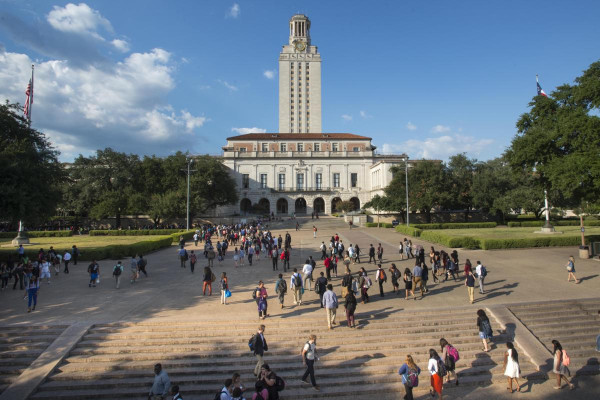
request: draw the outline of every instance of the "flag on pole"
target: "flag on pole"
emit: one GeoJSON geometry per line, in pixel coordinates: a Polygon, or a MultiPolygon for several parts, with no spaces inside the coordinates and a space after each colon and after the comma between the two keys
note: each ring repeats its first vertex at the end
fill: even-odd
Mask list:
{"type": "Polygon", "coordinates": [[[33,103],[33,89],[32,80],[30,79],[29,83],[25,92],[26,96],[26,99],[24,109],[24,117],[29,120],[30,120],[30,104],[33,103]]]}
{"type": "Polygon", "coordinates": [[[547,94],[544,92],[539,83],[538,76],[539,75],[536,75],[537,93],[537,95],[541,95],[542,96],[547,97],[547,94]]]}

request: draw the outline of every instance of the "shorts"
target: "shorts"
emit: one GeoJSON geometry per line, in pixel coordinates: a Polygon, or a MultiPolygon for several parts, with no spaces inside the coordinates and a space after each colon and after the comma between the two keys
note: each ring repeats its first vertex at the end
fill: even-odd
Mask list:
{"type": "Polygon", "coordinates": [[[42,271],[40,277],[40,279],[46,278],[50,278],[51,276],[51,275],[50,271],[42,271]]]}
{"type": "Polygon", "coordinates": [[[492,337],[492,336],[487,334],[487,333],[480,331],[479,333],[479,337],[482,339],[491,339],[492,337]]]}
{"type": "Polygon", "coordinates": [[[90,281],[91,280],[95,281],[98,277],[98,274],[96,273],[92,273],[90,277],[90,281]]]}

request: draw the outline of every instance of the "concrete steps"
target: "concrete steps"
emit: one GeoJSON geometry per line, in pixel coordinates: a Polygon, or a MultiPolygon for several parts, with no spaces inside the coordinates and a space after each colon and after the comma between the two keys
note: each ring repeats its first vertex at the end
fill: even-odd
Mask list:
{"type": "Polygon", "coordinates": [[[599,357],[595,350],[596,346],[596,338],[600,331],[600,299],[585,299],[581,300],[560,301],[509,306],[511,311],[538,339],[548,350],[552,350],[551,340],[555,339],[559,341],[571,359],[570,371],[574,374],[595,374],[600,373],[599,357]]]}
{"type": "MultiPolygon", "coordinates": [[[[395,398],[403,391],[397,371],[407,354],[411,354],[424,371],[427,365],[429,348],[439,349],[439,338],[444,337],[457,347],[461,354],[457,369],[462,385],[486,385],[504,381],[502,363],[506,336],[501,334],[496,337],[498,343],[490,353],[482,353],[473,311],[454,310],[448,315],[439,315],[434,311],[425,310],[417,313],[400,312],[379,320],[369,313],[357,316],[362,323],[355,330],[339,325],[330,331],[326,329],[325,317],[283,319],[279,318],[267,319],[265,334],[270,347],[264,358],[274,371],[286,381],[285,398],[321,398],[328,397],[347,398],[349,388],[355,398],[395,398]],[[318,348],[321,359],[316,366],[317,380],[322,389],[319,393],[299,380],[304,370],[299,353],[311,332],[318,335],[318,348]]],[[[248,349],[247,342],[260,323],[250,320],[232,322],[227,321],[118,323],[98,324],[92,327],[59,366],[38,389],[32,399],[73,399],[102,398],[119,399],[146,398],[153,379],[152,367],[160,361],[174,384],[179,384],[184,398],[211,399],[234,372],[239,372],[245,385],[251,387],[254,380],[253,371],[256,361],[248,349]]],[[[523,374],[533,379],[545,379],[524,359],[521,366],[523,374]]],[[[429,374],[423,371],[420,390],[426,390],[429,374]]]]}
{"type": "Polygon", "coordinates": [[[36,358],[63,332],[66,326],[56,325],[37,325],[33,326],[15,327],[16,326],[0,327],[0,393],[4,391],[36,358]]]}

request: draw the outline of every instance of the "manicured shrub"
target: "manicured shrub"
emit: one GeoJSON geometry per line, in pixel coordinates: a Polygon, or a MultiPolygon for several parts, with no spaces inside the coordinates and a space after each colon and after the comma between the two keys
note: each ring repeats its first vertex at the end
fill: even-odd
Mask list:
{"type": "Polygon", "coordinates": [[[180,232],[186,231],[182,229],[154,229],[152,230],[91,230],[89,233],[90,236],[143,236],[150,235],[148,236],[159,235],[169,235],[180,232]]]}
{"type": "Polygon", "coordinates": [[[479,240],[472,237],[466,236],[453,236],[438,232],[434,230],[430,231],[425,230],[420,234],[422,239],[441,244],[447,247],[456,248],[480,248],[479,240]]]}
{"type": "MultiPolygon", "coordinates": [[[[379,227],[384,228],[393,228],[393,225],[390,223],[385,223],[381,222],[380,224],[379,222],[379,227]]],[[[377,227],[378,224],[375,222],[367,222],[366,224],[365,222],[365,227],[377,227]]]]}
{"type": "Polygon", "coordinates": [[[413,227],[424,230],[445,229],[466,229],[489,228],[495,228],[498,224],[495,222],[477,222],[479,223],[471,222],[465,223],[442,223],[420,224],[411,224],[413,227]]]}
{"type": "Polygon", "coordinates": [[[422,232],[422,230],[417,228],[415,228],[412,226],[401,225],[397,225],[395,228],[396,232],[397,232],[414,237],[420,237],[422,232]]]}
{"type": "MultiPolygon", "coordinates": [[[[565,246],[575,246],[581,244],[581,238],[578,236],[572,236],[553,235],[549,236],[542,236],[534,238],[495,239],[484,239],[480,240],[481,244],[481,248],[486,250],[495,249],[525,248],[536,247],[565,246]]],[[[585,238],[587,243],[600,240],[600,235],[590,235],[585,238]]]]}
{"type": "MultiPolygon", "coordinates": [[[[69,237],[73,235],[73,231],[69,230],[62,230],[60,231],[27,231],[27,235],[31,238],[40,237],[69,237]]],[[[0,238],[5,239],[12,239],[16,237],[18,233],[16,232],[0,232],[0,238]]]]}
{"type": "Polygon", "coordinates": [[[175,243],[179,243],[180,237],[181,236],[183,236],[185,240],[189,240],[192,239],[195,232],[195,230],[192,230],[188,231],[183,231],[171,234],[172,242],[175,243]]]}
{"type": "MultiPolygon", "coordinates": [[[[545,221],[512,221],[508,223],[508,227],[541,227],[545,225],[545,221]]],[[[552,226],[580,226],[580,220],[559,220],[557,221],[551,221],[552,226]]],[[[591,219],[589,220],[584,220],[584,226],[600,226],[600,221],[591,219]]]]}

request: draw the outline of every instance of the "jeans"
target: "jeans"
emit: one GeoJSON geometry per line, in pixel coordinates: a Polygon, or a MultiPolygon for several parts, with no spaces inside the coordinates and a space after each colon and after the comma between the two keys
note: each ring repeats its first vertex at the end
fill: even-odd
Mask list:
{"type": "Polygon", "coordinates": [[[28,308],[31,308],[32,303],[32,299],[34,308],[37,304],[37,293],[38,289],[36,288],[29,288],[28,291],[28,308]]]}
{"type": "Polygon", "coordinates": [[[64,263],[65,264],[64,273],[69,273],[69,271],[68,267],[69,261],[67,260],[65,260],[64,263]]]}
{"type": "Polygon", "coordinates": [[[407,385],[408,384],[404,384],[404,386],[406,394],[404,398],[404,399],[409,400],[413,400],[412,387],[407,385]]]}
{"type": "Polygon", "coordinates": [[[287,270],[288,269],[290,269],[289,259],[285,259],[283,263],[283,268],[285,273],[287,270]],[[285,268],[287,267],[287,269],[285,268]]]}
{"type": "Polygon", "coordinates": [[[384,297],[384,291],[383,286],[384,282],[383,280],[379,280],[379,284],[380,294],[381,297],[384,297]]]}
{"type": "Polygon", "coordinates": [[[252,265],[253,254],[249,254],[248,257],[249,266],[250,265],[252,265]]]}
{"type": "Polygon", "coordinates": [[[121,275],[115,275],[116,287],[118,289],[120,285],[121,275]]]}
{"type": "MultiPolygon", "coordinates": [[[[194,273],[195,266],[195,262],[190,262],[190,268],[192,273],[194,273]]],[[[143,269],[142,271],[145,273],[145,272],[143,269]]],[[[147,277],[147,274],[146,275],[147,277]]]]}
{"type": "Polygon", "coordinates": [[[480,293],[483,294],[484,292],[484,283],[485,277],[481,277],[480,275],[479,281],[480,293]]]}
{"type": "Polygon", "coordinates": [[[302,378],[304,382],[309,375],[310,375],[311,382],[312,386],[316,386],[316,383],[314,373],[314,360],[305,359],[306,364],[307,368],[302,378]]]}

